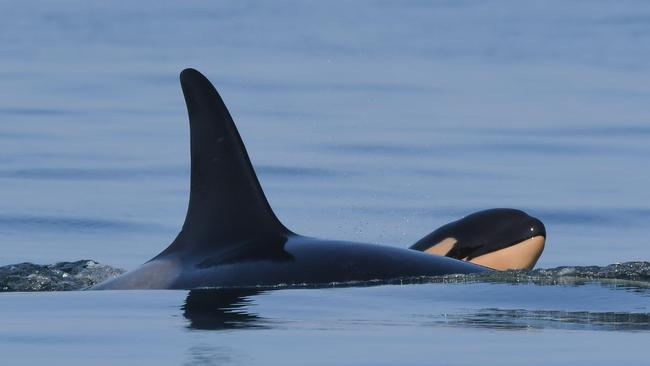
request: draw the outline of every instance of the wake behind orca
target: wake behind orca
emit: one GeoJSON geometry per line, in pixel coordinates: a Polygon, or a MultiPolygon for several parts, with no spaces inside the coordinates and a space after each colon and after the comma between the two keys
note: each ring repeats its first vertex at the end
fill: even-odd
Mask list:
{"type": "Polygon", "coordinates": [[[205,77],[194,69],[186,69],[179,75],[189,115],[191,156],[190,199],[185,221],[176,239],[162,252],[139,268],[97,285],[90,289],[188,289],[212,287],[247,287],[301,284],[324,285],[335,283],[483,272],[496,268],[516,250],[515,255],[526,257],[523,265],[532,267],[544,248],[545,229],[540,221],[518,210],[496,209],[483,211],[442,227],[425,237],[409,249],[371,244],[310,238],[293,233],[278,220],[265,197],[232,118],[217,91],[205,77]],[[497,262],[486,256],[496,256],[497,262]]]}

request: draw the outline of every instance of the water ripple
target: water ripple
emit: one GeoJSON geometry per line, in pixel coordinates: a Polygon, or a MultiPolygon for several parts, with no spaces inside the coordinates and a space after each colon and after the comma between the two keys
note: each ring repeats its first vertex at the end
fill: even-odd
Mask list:
{"type": "Polygon", "coordinates": [[[621,226],[638,224],[639,222],[644,223],[650,219],[650,209],[636,208],[609,208],[605,209],[536,209],[535,214],[540,217],[543,221],[557,225],[587,225],[591,226],[604,224],[621,226]]]}
{"type": "Polygon", "coordinates": [[[37,108],[0,108],[0,115],[18,115],[41,116],[66,115],[73,114],[74,112],[70,110],[57,109],[37,108]]]}
{"type": "Polygon", "coordinates": [[[151,225],[148,224],[125,222],[101,219],[49,216],[32,216],[28,215],[22,216],[10,215],[0,215],[0,229],[7,230],[15,230],[24,231],[28,230],[49,231],[70,232],[68,231],[83,232],[116,231],[129,231],[140,230],[151,225]]]}
{"type": "Polygon", "coordinates": [[[132,168],[28,168],[0,171],[0,178],[21,179],[52,180],[117,180],[130,179],[144,177],[179,176],[187,170],[186,168],[162,167],[134,167],[132,168]]]}
{"type": "Polygon", "coordinates": [[[487,308],[468,313],[454,314],[448,314],[432,316],[432,324],[440,325],[501,330],[559,329],[582,330],[629,331],[645,331],[650,330],[650,314],[646,313],[614,312],[567,311],[487,308]]]}
{"type": "Polygon", "coordinates": [[[301,177],[305,178],[318,177],[330,177],[348,175],[350,172],[339,171],[326,169],[302,167],[274,166],[264,165],[262,166],[256,166],[256,170],[261,176],[291,177],[301,177]]]}

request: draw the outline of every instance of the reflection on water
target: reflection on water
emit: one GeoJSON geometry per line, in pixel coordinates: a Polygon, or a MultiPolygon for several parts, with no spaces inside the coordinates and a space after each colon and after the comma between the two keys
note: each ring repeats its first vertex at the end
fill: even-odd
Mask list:
{"type": "Polygon", "coordinates": [[[247,289],[220,289],[216,290],[193,290],[189,292],[184,304],[182,307],[184,317],[190,321],[188,327],[192,329],[213,330],[241,329],[250,328],[262,328],[266,326],[262,323],[263,319],[248,309],[252,302],[251,297],[263,293],[262,291],[247,289]]]}
{"type": "MultiPolygon", "coordinates": [[[[444,326],[467,328],[482,328],[500,330],[557,329],[604,331],[650,331],[650,313],[644,312],[612,311],[560,310],[495,308],[484,308],[470,309],[471,303],[464,303],[450,312],[449,307],[437,308],[432,304],[415,303],[410,306],[408,301],[398,302],[398,306],[404,306],[397,318],[389,313],[378,314],[370,312],[351,315],[346,308],[337,309],[338,304],[334,303],[328,310],[338,314],[333,318],[328,318],[327,312],[309,314],[310,321],[302,324],[320,329],[353,329],[357,327],[388,326],[413,326],[417,327],[444,326]]],[[[272,320],[258,313],[255,309],[258,295],[287,295],[294,296],[295,304],[285,306],[297,306],[302,311],[307,311],[309,296],[301,298],[305,293],[300,290],[209,289],[190,291],[182,307],[184,317],[189,320],[188,328],[198,330],[272,329],[291,327],[293,323],[291,312],[274,316],[272,320]]],[[[614,285],[609,289],[629,291],[630,287],[614,285]]],[[[269,310],[264,306],[260,306],[261,311],[269,310]]],[[[327,293],[317,295],[326,297],[327,293]]],[[[631,290],[638,291],[637,287],[631,290]]]]}
{"type": "Polygon", "coordinates": [[[650,314],[646,313],[612,312],[566,311],[557,311],[514,309],[481,309],[464,314],[448,314],[431,316],[435,319],[429,324],[475,328],[484,328],[498,330],[558,329],[585,330],[623,331],[645,331],[650,330],[650,314]]]}
{"type": "Polygon", "coordinates": [[[242,364],[243,355],[237,353],[236,351],[229,347],[218,346],[206,344],[199,344],[189,348],[187,352],[188,354],[188,359],[185,363],[185,365],[202,366],[206,366],[230,364],[242,364]]]}

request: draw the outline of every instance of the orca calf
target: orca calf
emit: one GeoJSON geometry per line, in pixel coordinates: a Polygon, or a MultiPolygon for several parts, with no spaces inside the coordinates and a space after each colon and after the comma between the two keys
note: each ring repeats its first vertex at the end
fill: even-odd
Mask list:
{"type": "Polygon", "coordinates": [[[488,210],[444,226],[421,240],[410,249],[352,242],[318,239],[299,235],[286,228],[275,215],[265,197],[233,121],[219,94],[208,80],[195,69],[186,69],[179,76],[188,111],[190,125],[191,171],[189,206],[182,229],[174,241],[161,253],[137,269],[97,285],[90,289],[188,289],[222,287],[252,287],[285,285],[326,285],[338,282],[384,280],[400,278],[489,271],[488,265],[494,261],[470,263],[487,255],[494,255],[507,264],[508,250],[537,239],[537,250],[528,250],[526,263],[532,266],[541,252],[545,235],[543,223],[520,211],[507,209],[488,210]]]}

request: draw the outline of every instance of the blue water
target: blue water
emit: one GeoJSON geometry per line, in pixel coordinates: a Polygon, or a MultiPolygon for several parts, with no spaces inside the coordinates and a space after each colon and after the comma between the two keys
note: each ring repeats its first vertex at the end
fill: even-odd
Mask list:
{"type": "Polygon", "coordinates": [[[56,360],[55,364],[163,364],[219,365],[223,364],[354,365],[494,364],[519,365],[523,363],[597,365],[624,363],[641,364],[647,360],[647,343],[650,326],[649,291],[638,293],[629,289],[587,285],[578,287],[476,284],[442,286],[430,285],[234,293],[192,293],[188,296],[185,291],[117,291],[93,293],[67,292],[36,294],[4,294],[0,334],[0,351],[12,364],[47,363],[56,360]],[[630,315],[630,307],[647,315],[630,315]],[[590,304],[591,311],[586,313],[584,304],[590,304]]]}
{"type": "MultiPolygon", "coordinates": [[[[476,210],[492,207],[518,207],[544,220],[549,237],[539,266],[598,265],[631,260],[650,260],[650,201],[648,163],[650,156],[650,4],[642,1],[601,1],[271,2],[140,2],[27,1],[2,4],[0,23],[0,265],[25,261],[48,263],[86,258],[131,269],[163,249],[178,231],[187,207],[189,168],[187,117],[178,82],[179,70],[191,66],[203,71],[220,91],[236,121],[269,200],[282,221],[295,232],[311,236],[407,246],[439,226],[476,210]]],[[[187,292],[141,292],[0,294],[0,355],[10,364],[34,364],[42,360],[73,363],[242,364],[453,364],[486,363],[604,364],[647,361],[648,291],[612,285],[559,286],[475,284],[431,284],[358,289],[290,290],[250,295],[242,311],[258,326],[195,330],[182,309],[187,292]]]]}

